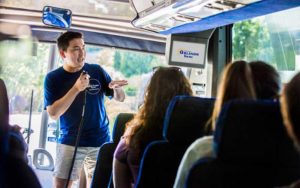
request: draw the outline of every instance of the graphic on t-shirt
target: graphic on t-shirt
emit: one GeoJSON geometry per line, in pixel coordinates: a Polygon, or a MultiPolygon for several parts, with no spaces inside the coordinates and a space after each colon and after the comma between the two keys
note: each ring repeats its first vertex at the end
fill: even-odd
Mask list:
{"type": "Polygon", "coordinates": [[[101,85],[99,81],[95,79],[90,79],[89,82],[89,87],[87,88],[87,92],[92,95],[95,95],[99,93],[101,89],[101,85]]]}

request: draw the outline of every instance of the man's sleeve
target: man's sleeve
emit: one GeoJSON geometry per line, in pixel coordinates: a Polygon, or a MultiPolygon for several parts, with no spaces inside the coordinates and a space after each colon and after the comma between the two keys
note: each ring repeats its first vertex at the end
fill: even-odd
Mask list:
{"type": "Polygon", "coordinates": [[[112,80],[108,73],[101,67],[100,66],[100,71],[103,78],[102,80],[103,80],[102,86],[103,86],[104,91],[105,95],[109,97],[111,99],[113,97],[114,93],[113,89],[110,89],[108,86],[109,84],[112,80]]]}
{"type": "Polygon", "coordinates": [[[48,75],[47,75],[44,82],[44,110],[46,110],[47,106],[48,106],[52,105],[55,101],[54,93],[53,89],[54,90],[52,82],[48,75]]]}

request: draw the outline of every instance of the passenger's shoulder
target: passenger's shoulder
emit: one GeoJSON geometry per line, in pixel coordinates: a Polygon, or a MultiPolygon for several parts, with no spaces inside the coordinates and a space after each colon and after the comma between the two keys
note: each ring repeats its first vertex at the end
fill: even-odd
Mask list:
{"type": "Polygon", "coordinates": [[[213,140],[213,136],[204,136],[194,141],[192,145],[195,147],[199,146],[200,145],[212,144],[213,140]]]}

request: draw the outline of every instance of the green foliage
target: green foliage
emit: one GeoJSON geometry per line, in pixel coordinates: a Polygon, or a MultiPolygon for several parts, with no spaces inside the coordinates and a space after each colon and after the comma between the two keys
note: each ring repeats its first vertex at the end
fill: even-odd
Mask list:
{"type": "Polygon", "coordinates": [[[274,54],[275,60],[278,70],[295,70],[295,64],[296,60],[295,59],[296,55],[295,53],[293,41],[292,41],[290,33],[287,31],[281,31],[283,32],[275,33],[271,34],[271,38],[272,44],[274,50],[274,54]]]}
{"type": "Polygon", "coordinates": [[[150,54],[139,53],[124,51],[116,51],[114,55],[114,62],[113,66],[116,70],[121,72],[124,76],[128,78],[135,75],[139,75],[147,73],[151,71],[152,71],[152,67],[162,65],[163,63],[157,56],[150,54]]]}
{"type": "Polygon", "coordinates": [[[116,53],[115,51],[114,58],[114,62],[113,66],[115,70],[120,70],[121,66],[121,58],[122,58],[120,53],[118,50],[116,53]]]}
{"type": "Polygon", "coordinates": [[[137,92],[137,88],[135,87],[131,87],[129,86],[124,89],[124,90],[127,96],[136,96],[137,92]]]}
{"type": "Polygon", "coordinates": [[[272,56],[273,50],[271,47],[271,44],[269,32],[264,22],[257,20],[248,20],[242,22],[236,23],[234,26],[233,49],[233,57],[235,60],[242,59],[250,61],[257,60],[263,60],[269,62],[273,62],[272,56]]]}
{"type": "Polygon", "coordinates": [[[5,81],[8,91],[9,97],[20,96],[26,101],[26,105],[23,110],[28,110],[29,108],[31,93],[32,89],[34,92],[34,99],[33,110],[37,111],[39,106],[41,106],[42,99],[43,93],[43,85],[44,77],[46,73],[49,49],[49,45],[45,44],[37,44],[37,54],[35,57],[32,53],[33,44],[31,40],[20,40],[18,41],[2,41],[0,44],[0,54],[6,54],[5,56],[1,56],[0,60],[2,68],[2,72],[0,73],[0,77],[5,81]]]}
{"type": "Polygon", "coordinates": [[[288,31],[282,31],[279,33],[275,31],[270,31],[268,25],[268,20],[260,19],[254,19],[241,22],[234,24],[233,33],[234,33],[233,40],[233,59],[237,60],[241,59],[249,61],[260,60],[273,64],[278,70],[295,70],[295,54],[293,46],[293,42],[288,31]]]}

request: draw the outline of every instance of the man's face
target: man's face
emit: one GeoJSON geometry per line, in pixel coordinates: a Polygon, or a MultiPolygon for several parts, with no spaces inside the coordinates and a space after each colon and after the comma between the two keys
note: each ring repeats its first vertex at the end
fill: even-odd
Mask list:
{"type": "Polygon", "coordinates": [[[80,69],[83,67],[86,54],[84,40],[81,38],[76,38],[69,41],[69,45],[66,51],[62,51],[61,49],[60,53],[65,62],[67,66],[73,69],[80,69]]]}

